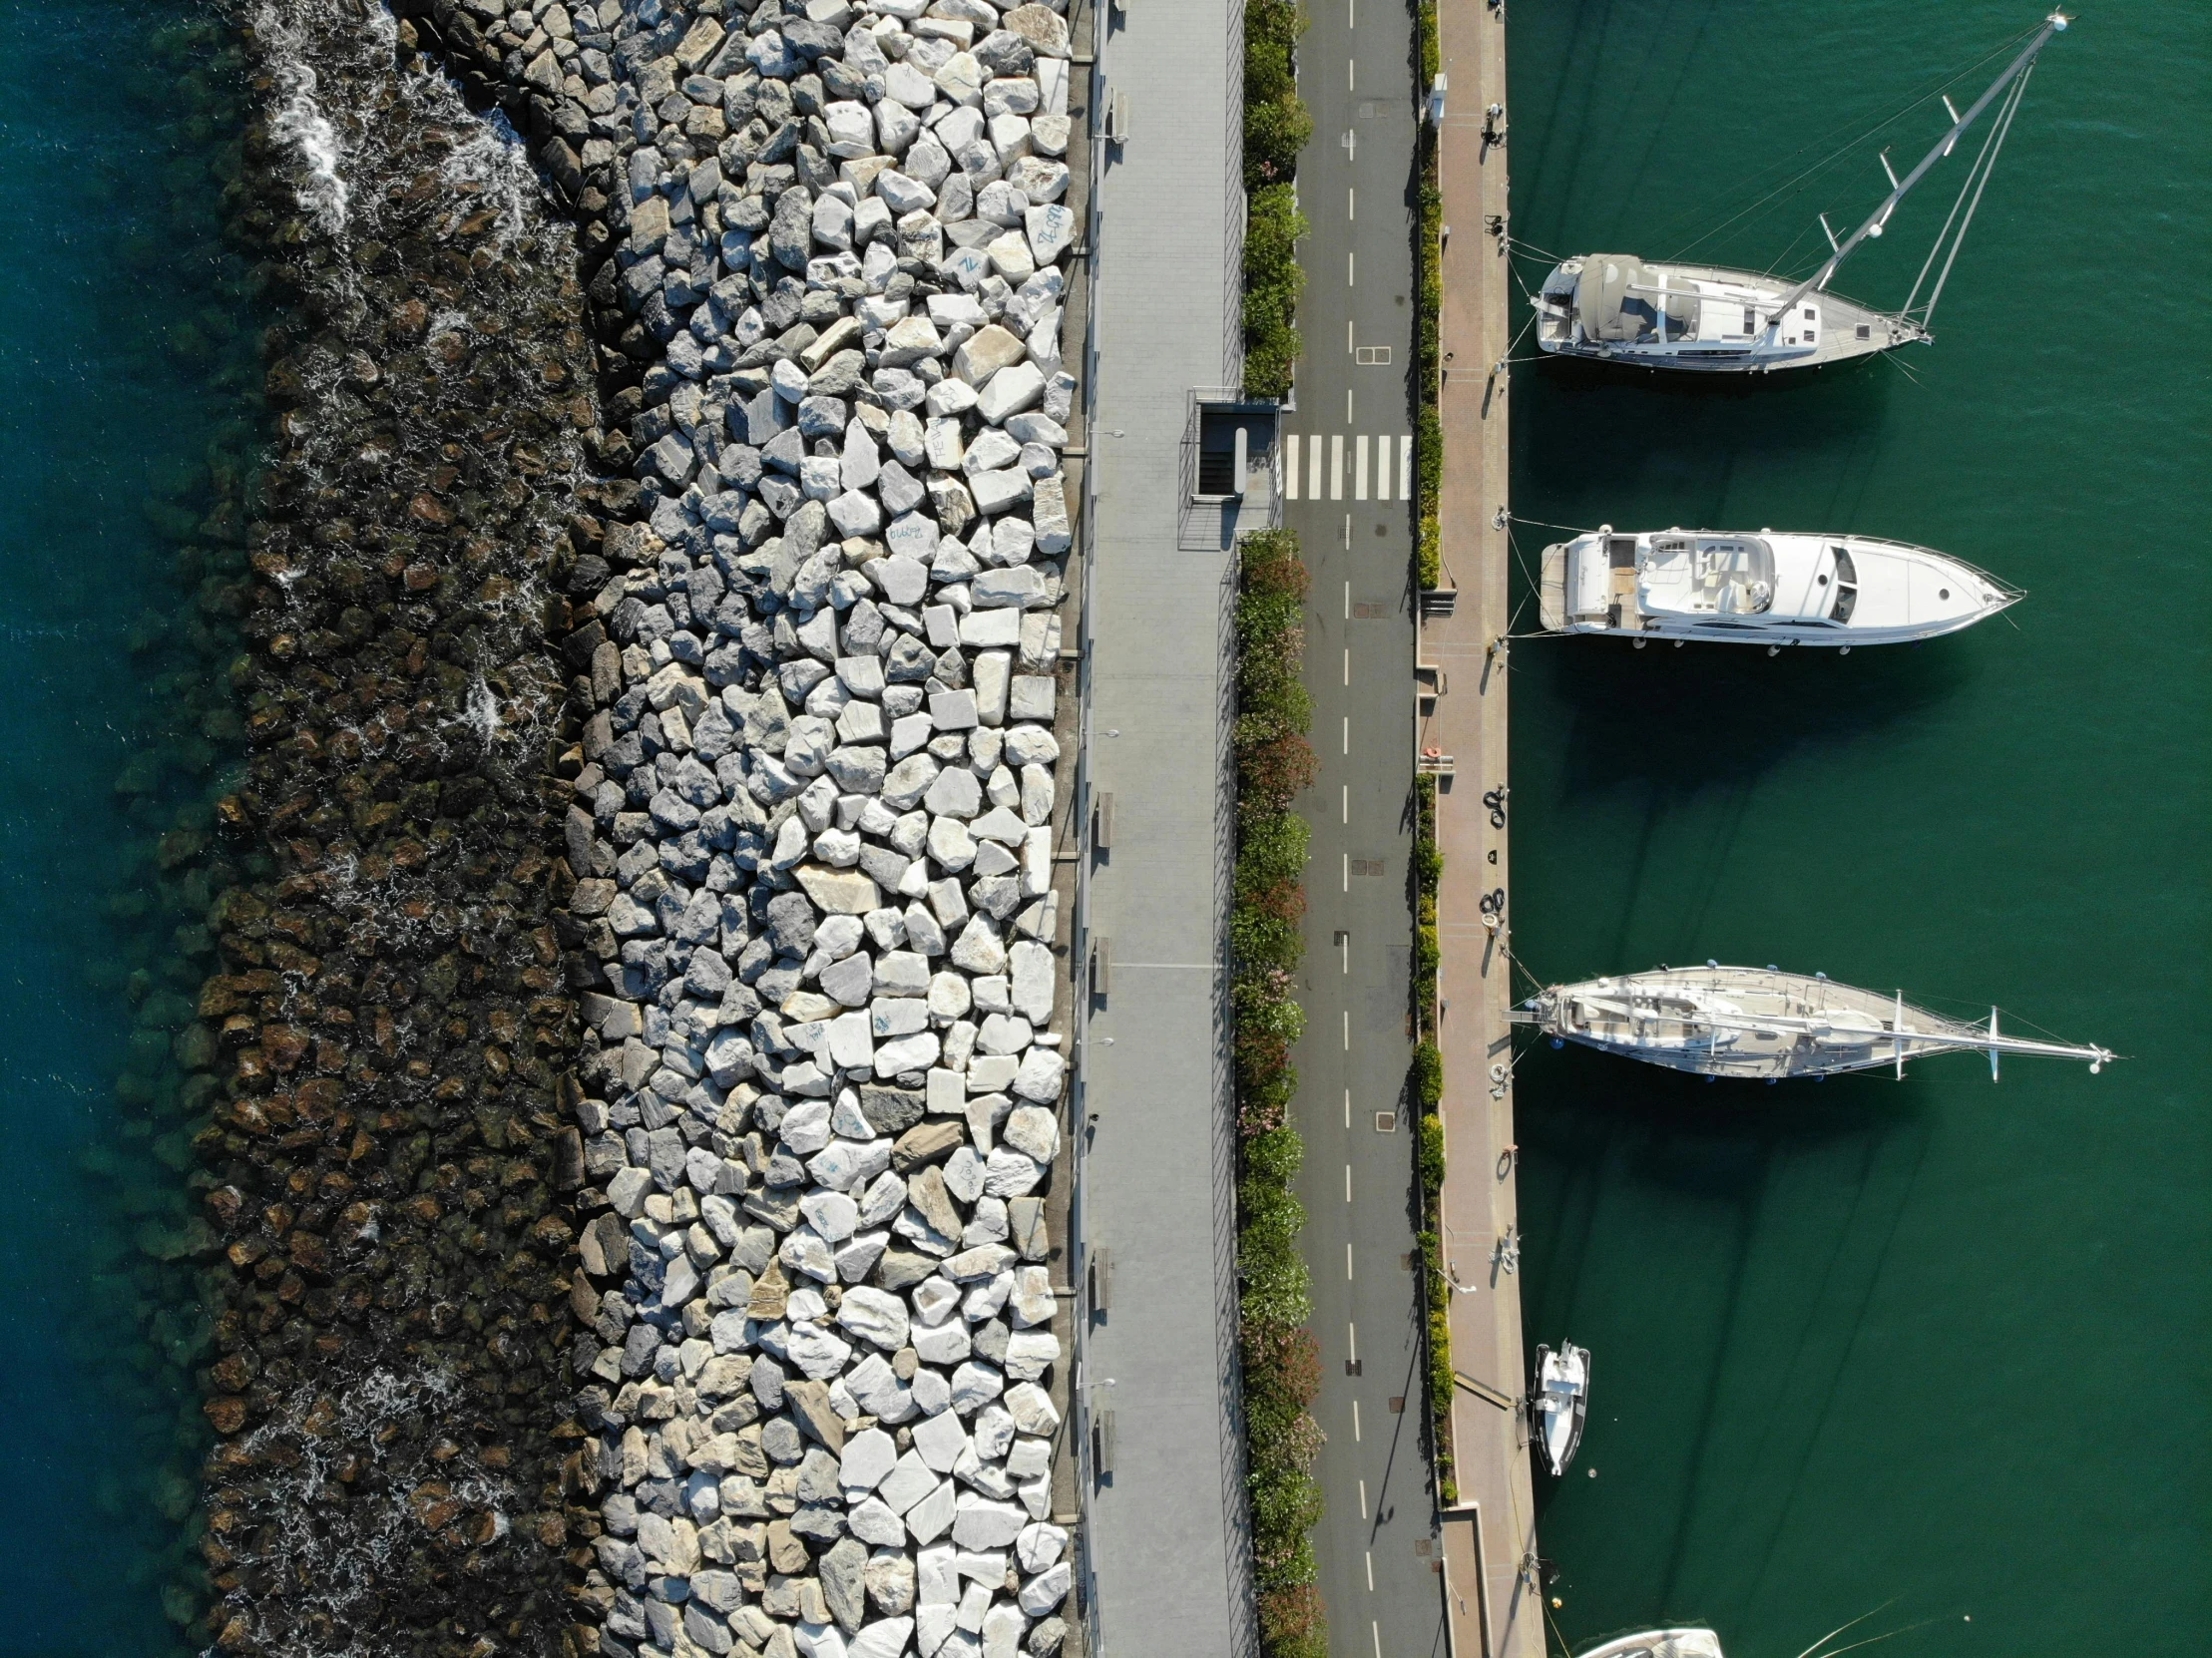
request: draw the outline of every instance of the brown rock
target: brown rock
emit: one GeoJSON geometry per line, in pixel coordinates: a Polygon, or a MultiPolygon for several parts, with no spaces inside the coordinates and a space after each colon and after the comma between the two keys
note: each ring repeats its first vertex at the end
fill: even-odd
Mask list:
{"type": "Polygon", "coordinates": [[[919,1125],[900,1137],[894,1144],[892,1155],[892,1169],[903,1174],[921,1166],[944,1160],[965,1141],[967,1132],[965,1122],[948,1119],[919,1125]]]}

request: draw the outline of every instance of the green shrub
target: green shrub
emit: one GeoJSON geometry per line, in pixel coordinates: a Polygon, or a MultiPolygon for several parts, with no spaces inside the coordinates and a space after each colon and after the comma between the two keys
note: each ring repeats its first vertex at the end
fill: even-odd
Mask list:
{"type": "Polygon", "coordinates": [[[1329,1647],[1325,1608],[1318,1590],[1309,1585],[1293,1585],[1263,1590],[1257,1598],[1262,1645],[1269,1658],[1327,1658],[1329,1647]]]}
{"type": "Polygon", "coordinates": [[[1250,397],[1279,399],[1287,395],[1300,344],[1293,320],[1305,274],[1296,262],[1295,243],[1310,231],[1310,223],[1298,209],[1292,185],[1279,182],[1254,191],[1249,200],[1244,248],[1244,288],[1242,318],[1246,336],[1245,394],[1250,397]]]}
{"type": "Polygon", "coordinates": [[[1289,181],[1295,174],[1298,154],[1312,134],[1312,117],[1296,96],[1294,50],[1309,21],[1301,7],[1286,0],[1250,0],[1244,11],[1244,67],[1243,160],[1247,193],[1289,181]]]}
{"type": "Polygon", "coordinates": [[[1418,1167],[1423,1190],[1427,1193],[1441,1192],[1446,1165],[1444,1128],[1440,1116],[1429,1111],[1419,1118],[1418,1167]]]}
{"type": "Polygon", "coordinates": [[[1444,1076],[1441,1052],[1434,1042],[1424,1040],[1416,1046],[1411,1067],[1411,1089],[1419,1110],[1425,1112],[1435,1112],[1441,1100],[1444,1076]]]}

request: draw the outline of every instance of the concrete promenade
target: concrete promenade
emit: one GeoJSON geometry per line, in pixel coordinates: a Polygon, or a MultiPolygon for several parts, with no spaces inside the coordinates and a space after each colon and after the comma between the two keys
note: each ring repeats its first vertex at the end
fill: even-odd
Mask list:
{"type": "Polygon", "coordinates": [[[1504,1019],[1514,991],[1505,941],[1512,922],[1508,829],[1497,827],[1483,796],[1508,780],[1507,657],[1490,649],[1509,626],[1509,537],[1496,521],[1509,496],[1507,375],[1491,371],[1508,354],[1514,323],[1509,264],[1488,222],[1508,212],[1507,146],[1485,143],[1485,111],[1506,102],[1505,24],[1484,0],[1439,0],[1442,66],[1450,84],[1440,152],[1446,241],[1441,339],[1445,357],[1441,404],[1445,451],[1441,507],[1444,584],[1458,589],[1454,613],[1424,621],[1421,659],[1437,669],[1440,689],[1420,723],[1419,746],[1452,756],[1454,773],[1439,788],[1438,832],[1445,863],[1439,906],[1442,959],[1439,995],[1448,1172],[1443,1199],[1443,1253],[1456,1284],[1451,1313],[1453,1362],[1462,1380],[1452,1408],[1459,1504],[1444,1515],[1445,1585],[1452,1651],[1460,1658],[1543,1658],[1545,1618],[1539,1592],[1522,1570],[1536,1546],[1527,1426],[1518,1404],[1529,1385],[1518,1284],[1498,1246],[1517,1226],[1510,1033],[1504,1019]],[[1484,927],[1482,901],[1504,894],[1503,927],[1484,927]]]}
{"type": "Polygon", "coordinates": [[[1225,622],[1232,554],[1225,548],[1178,546],[1190,390],[1233,382],[1239,373],[1233,300],[1241,227],[1235,18],[1228,0],[1084,12],[1098,20],[1098,108],[1125,111],[1126,142],[1104,141],[1093,224],[1098,274],[1090,345],[1094,392],[1088,424],[1091,554],[1085,652],[1087,842],[1082,912],[1075,937],[1082,1030],[1078,1094],[1081,1386],[1086,1451],[1084,1505],[1095,1649],[1118,1658],[1249,1653],[1255,1640],[1235,1399],[1234,1234],[1224,964],[1228,832],[1225,622]],[[1091,1263],[1111,1263],[1101,1311],[1091,1263]],[[1112,796],[1110,845],[1101,846],[1100,807],[1112,796]]]}

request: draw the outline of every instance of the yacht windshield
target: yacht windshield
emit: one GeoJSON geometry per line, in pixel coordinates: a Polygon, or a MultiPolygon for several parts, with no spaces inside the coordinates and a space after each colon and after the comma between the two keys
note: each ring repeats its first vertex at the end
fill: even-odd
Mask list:
{"type": "Polygon", "coordinates": [[[1855,608],[1857,595],[1855,563],[1846,547],[1831,544],[1830,551],[1835,562],[1836,589],[1834,605],[1829,619],[1838,623],[1849,622],[1855,608]]]}

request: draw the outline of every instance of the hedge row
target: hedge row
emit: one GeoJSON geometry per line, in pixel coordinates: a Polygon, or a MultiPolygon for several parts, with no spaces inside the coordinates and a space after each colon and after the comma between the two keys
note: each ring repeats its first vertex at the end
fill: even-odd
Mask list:
{"type": "Polygon", "coordinates": [[[1302,955],[1303,875],[1309,829],[1288,807],[1314,777],[1318,761],[1307,739],[1312,707],[1300,676],[1307,578],[1294,533],[1279,529],[1243,538],[1236,613],[1238,713],[1232,739],[1237,785],[1237,849],[1230,940],[1234,1064],[1240,1148],[1238,1188],[1239,1329],[1250,1504],[1262,1645],[1266,1658],[1325,1658],[1329,1644],[1310,1532],[1322,1512],[1322,1490],[1310,1472],[1323,1436],[1310,1410],[1320,1379],[1318,1347],[1310,1331],[1310,1276],[1297,1244],[1305,1213],[1291,1190],[1305,1150],[1286,1113],[1297,1082],[1289,1053],[1304,1025],[1293,991],[1302,955]]]}
{"type": "Polygon", "coordinates": [[[1444,1275],[1438,1243],[1441,1196],[1446,1167],[1444,1127],[1439,1112],[1444,1082],[1443,1058],[1437,1041],[1438,896],[1444,862],[1436,831],[1437,783],[1433,776],[1416,781],[1415,857],[1417,926],[1413,991],[1419,1039],[1412,1064],[1409,1091],[1417,1108],[1417,1164],[1425,1229],[1420,1233],[1428,1339],[1428,1402],[1440,1499],[1448,1505],[1458,1500],[1450,1418],[1455,1384],[1449,1326],[1450,1286],[1444,1275]]]}
{"type": "MultiPolygon", "coordinates": [[[[1436,128],[1424,121],[1419,136],[1419,268],[1416,340],[1420,404],[1417,416],[1418,492],[1417,581],[1422,590],[1438,588],[1442,578],[1439,501],[1443,451],[1439,411],[1442,274],[1442,207],[1436,128]]],[[[1441,61],[1435,0],[1420,0],[1416,11],[1423,97],[1433,83],[1441,61]]]]}
{"type": "Polygon", "coordinates": [[[1297,208],[1293,184],[1298,154],[1312,134],[1312,117],[1295,92],[1295,48],[1309,21],[1298,0],[1249,0],[1244,13],[1243,163],[1248,205],[1244,257],[1243,325],[1245,334],[1244,396],[1260,400],[1287,397],[1301,346],[1294,319],[1304,276],[1294,257],[1294,245],[1311,227],[1297,208]]]}

